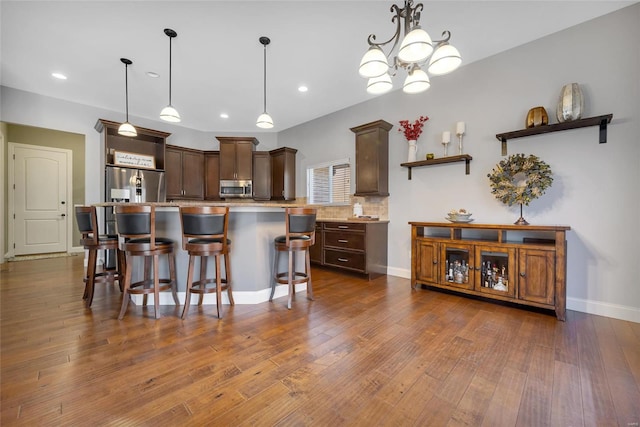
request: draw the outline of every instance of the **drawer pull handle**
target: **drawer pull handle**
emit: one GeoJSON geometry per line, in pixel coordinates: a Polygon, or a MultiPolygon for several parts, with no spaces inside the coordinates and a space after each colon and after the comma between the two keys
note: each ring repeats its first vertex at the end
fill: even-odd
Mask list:
{"type": "Polygon", "coordinates": [[[338,258],[338,261],[343,262],[348,262],[349,260],[345,258],[338,258]]]}
{"type": "Polygon", "coordinates": [[[338,242],[341,243],[348,243],[348,240],[344,239],[338,239],[338,242]]]}
{"type": "Polygon", "coordinates": [[[341,229],[348,229],[349,227],[350,226],[343,225],[339,225],[338,228],[341,229]]]}

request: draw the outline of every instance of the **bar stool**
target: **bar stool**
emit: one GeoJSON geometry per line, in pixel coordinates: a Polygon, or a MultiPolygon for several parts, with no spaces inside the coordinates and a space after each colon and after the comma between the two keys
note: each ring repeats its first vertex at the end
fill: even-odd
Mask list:
{"type": "Polygon", "coordinates": [[[274,258],[273,279],[271,293],[269,301],[272,301],[275,291],[276,284],[288,284],[288,301],[287,308],[291,309],[292,298],[294,297],[296,284],[307,282],[307,299],[313,300],[313,294],[310,264],[310,255],[309,248],[315,244],[315,233],[316,209],[312,208],[286,208],[285,235],[277,236],[274,240],[274,244],[276,252],[274,258]],[[305,271],[296,271],[295,262],[295,253],[301,251],[305,251],[305,271]],[[278,272],[278,265],[280,252],[288,252],[288,269],[284,272],[278,272]]]}
{"type": "Polygon", "coordinates": [[[144,294],[143,305],[146,306],[146,296],[153,293],[154,299],[155,319],[160,318],[159,305],[159,292],[167,290],[171,290],[175,304],[180,305],[176,290],[177,286],[176,277],[176,263],[174,250],[175,242],[170,239],[156,236],[155,215],[155,207],[148,205],[132,205],[116,205],[116,223],[119,236],[119,245],[126,257],[122,305],[118,319],[122,320],[126,312],[130,296],[136,294],[144,294]],[[144,263],[143,280],[132,283],[132,271],[134,257],[144,257],[144,263]],[[160,278],[159,271],[159,255],[168,255],[169,278],[160,278]]]}
{"type": "Polygon", "coordinates": [[[116,267],[112,269],[107,269],[103,268],[102,272],[97,272],[97,259],[99,250],[118,250],[118,239],[117,235],[100,235],[98,229],[97,213],[95,206],[75,206],[75,213],[76,220],[81,236],[80,244],[88,251],[88,261],[86,275],[83,280],[85,283],[85,287],[83,296],[87,309],[91,306],[94,294],[95,283],[108,283],[113,284],[117,280],[122,291],[122,284],[121,265],[119,262],[116,267]]]}
{"type": "Polygon", "coordinates": [[[182,320],[186,317],[189,307],[192,293],[200,294],[198,305],[202,304],[204,294],[216,292],[217,317],[221,319],[221,294],[223,290],[227,291],[230,304],[234,305],[231,282],[231,273],[229,256],[232,242],[227,238],[229,207],[193,206],[179,208],[182,230],[182,248],[189,253],[189,262],[185,302],[182,314],[182,320]],[[214,256],[215,264],[215,278],[207,278],[207,261],[210,256],[214,256]],[[194,280],[195,259],[200,257],[200,265],[199,280],[194,280]],[[224,256],[224,277],[222,277],[220,256],[224,256]],[[207,287],[208,284],[215,284],[215,286],[207,287]]]}

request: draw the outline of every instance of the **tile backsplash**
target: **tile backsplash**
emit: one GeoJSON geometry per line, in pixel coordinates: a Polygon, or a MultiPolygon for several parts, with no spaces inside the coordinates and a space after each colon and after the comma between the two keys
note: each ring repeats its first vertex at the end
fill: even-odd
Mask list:
{"type": "MultiPolygon", "coordinates": [[[[323,206],[318,208],[317,219],[347,219],[353,217],[353,207],[355,203],[361,203],[363,210],[363,215],[377,216],[382,220],[388,220],[388,201],[389,197],[371,197],[353,196],[350,196],[350,204],[342,206],[323,206]]],[[[302,203],[306,203],[306,198],[298,198],[295,202],[302,203]]]]}

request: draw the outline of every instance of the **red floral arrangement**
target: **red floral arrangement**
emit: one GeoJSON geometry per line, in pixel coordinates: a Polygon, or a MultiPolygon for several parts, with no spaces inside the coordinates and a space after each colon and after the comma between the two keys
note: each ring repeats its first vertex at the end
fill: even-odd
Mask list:
{"type": "Polygon", "coordinates": [[[404,133],[405,138],[409,141],[410,140],[417,140],[420,135],[421,135],[423,126],[426,121],[430,118],[426,116],[421,116],[412,124],[407,120],[403,120],[399,121],[400,125],[399,131],[404,133]]]}

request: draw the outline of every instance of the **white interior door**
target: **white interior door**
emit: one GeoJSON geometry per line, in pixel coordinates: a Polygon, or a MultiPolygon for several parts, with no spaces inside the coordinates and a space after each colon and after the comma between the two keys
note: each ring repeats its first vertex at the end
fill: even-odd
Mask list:
{"type": "Polygon", "coordinates": [[[13,215],[9,216],[14,225],[8,229],[13,232],[14,255],[24,255],[61,252],[67,251],[67,241],[69,222],[69,212],[71,151],[56,148],[10,143],[9,148],[13,172],[10,176],[13,180],[13,195],[13,215]]]}

